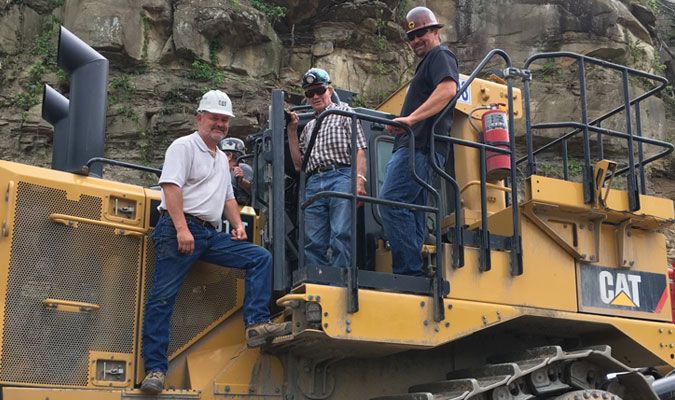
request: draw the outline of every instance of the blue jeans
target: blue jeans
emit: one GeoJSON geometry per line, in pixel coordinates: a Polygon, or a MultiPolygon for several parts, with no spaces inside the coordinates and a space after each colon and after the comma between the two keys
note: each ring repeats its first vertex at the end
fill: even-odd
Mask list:
{"type": "Polygon", "coordinates": [[[173,223],[168,216],[161,216],[152,234],[156,255],[156,260],[153,281],[145,308],[143,331],[143,350],[146,372],[158,370],[166,373],[168,365],[167,352],[169,341],[170,322],[177,293],[192,265],[199,259],[218,265],[246,270],[245,277],[245,292],[243,308],[244,320],[246,327],[270,320],[269,305],[271,294],[271,275],[272,257],[268,251],[249,242],[232,240],[229,233],[219,232],[212,228],[208,228],[188,219],[188,227],[194,238],[195,246],[192,254],[178,252],[176,233],[173,223]]]}
{"type": "MultiPolygon", "coordinates": [[[[331,265],[337,267],[349,267],[351,262],[350,240],[351,236],[351,204],[349,200],[332,197],[318,199],[305,209],[305,265],[312,266],[322,266],[331,265]],[[328,259],[327,251],[330,246],[332,253],[331,263],[328,259]]],[[[340,169],[315,174],[308,178],[305,190],[305,200],[319,192],[324,191],[351,192],[351,167],[338,168],[340,169]]]]}
{"type": "MultiPolygon", "coordinates": [[[[379,207],[385,234],[391,246],[392,258],[392,268],[394,273],[415,276],[424,276],[421,249],[427,232],[425,222],[425,213],[421,211],[414,211],[398,207],[392,207],[380,205],[379,207]]],[[[380,198],[395,201],[418,205],[427,205],[428,191],[418,184],[414,179],[409,164],[409,150],[406,146],[395,151],[387,164],[385,179],[380,194],[380,198]]],[[[415,171],[420,178],[428,183],[433,175],[428,153],[420,151],[415,151],[415,171]]],[[[437,153],[436,157],[439,165],[443,165],[444,157],[437,153]]]]}

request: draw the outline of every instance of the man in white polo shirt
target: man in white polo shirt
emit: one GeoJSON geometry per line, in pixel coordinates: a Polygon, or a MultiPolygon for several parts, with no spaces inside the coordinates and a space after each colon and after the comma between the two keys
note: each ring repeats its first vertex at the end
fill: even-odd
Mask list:
{"type": "Polygon", "coordinates": [[[146,376],[140,389],[148,393],[158,393],[162,391],[168,365],[167,352],[171,317],[177,293],[192,265],[199,259],[218,265],[246,270],[243,312],[248,347],[262,346],[268,339],[289,332],[289,323],[279,324],[270,322],[269,304],[271,295],[271,273],[272,257],[268,251],[247,241],[247,236],[232,189],[228,158],[216,145],[228,134],[230,119],[234,117],[230,98],[222,91],[212,90],[202,96],[196,116],[197,132],[175,140],[166,151],[164,165],[159,182],[161,189],[160,218],[152,234],[156,255],[153,284],[145,307],[143,338],[143,351],[146,376]],[[231,232],[221,232],[223,216],[227,219],[232,227],[231,232]]]}

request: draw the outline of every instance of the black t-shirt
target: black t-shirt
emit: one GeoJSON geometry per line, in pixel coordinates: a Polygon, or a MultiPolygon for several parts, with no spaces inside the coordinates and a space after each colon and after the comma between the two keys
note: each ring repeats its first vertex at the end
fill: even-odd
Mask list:
{"type": "MultiPolygon", "coordinates": [[[[427,53],[417,66],[415,74],[410,83],[401,112],[401,116],[408,116],[426,101],[439,83],[448,78],[453,79],[459,86],[458,63],[456,57],[446,46],[440,44],[427,53]]],[[[415,148],[428,151],[432,125],[436,119],[436,115],[412,125],[412,130],[415,136],[415,148]]],[[[453,107],[436,126],[436,133],[447,135],[452,124],[454,112],[453,107]]],[[[407,147],[409,143],[408,135],[398,135],[395,140],[394,151],[402,147],[407,147]]],[[[448,142],[436,141],[436,151],[447,156],[448,142]]]]}

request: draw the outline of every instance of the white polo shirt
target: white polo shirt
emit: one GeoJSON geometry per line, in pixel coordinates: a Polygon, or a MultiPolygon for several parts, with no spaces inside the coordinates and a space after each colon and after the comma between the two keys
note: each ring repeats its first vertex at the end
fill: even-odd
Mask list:
{"type": "MultiPolygon", "coordinates": [[[[179,186],[182,190],[184,212],[209,222],[220,230],[221,226],[225,201],[234,198],[227,156],[217,148],[214,157],[197,131],[192,134],[176,139],[169,147],[166,152],[161,176],[159,180],[159,184],[170,183],[179,186]]],[[[160,209],[167,209],[164,191],[162,189],[160,209]]]]}

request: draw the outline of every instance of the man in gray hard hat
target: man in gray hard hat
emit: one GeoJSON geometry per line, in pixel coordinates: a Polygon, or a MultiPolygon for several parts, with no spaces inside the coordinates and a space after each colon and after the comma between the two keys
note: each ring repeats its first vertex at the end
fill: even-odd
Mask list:
{"type": "Polygon", "coordinates": [[[155,394],[162,391],[168,365],[167,352],[171,317],[177,293],[193,264],[201,258],[213,264],[246,270],[243,312],[248,347],[260,346],[273,337],[288,333],[290,325],[270,322],[271,274],[272,256],[267,250],[246,241],[247,236],[232,189],[228,159],[216,145],[228,134],[230,119],[234,117],[231,100],[225,93],[213,89],[202,96],[195,119],[198,131],[174,141],[166,151],[164,166],[159,181],[161,188],[160,218],[152,233],[156,257],[153,282],[145,308],[143,330],[143,352],[146,375],[140,390],[155,394]],[[232,226],[231,232],[221,232],[223,216],[232,226]]]}
{"type": "Polygon", "coordinates": [[[231,176],[231,180],[235,198],[240,206],[249,206],[251,203],[251,184],[253,177],[253,169],[247,164],[243,162],[238,162],[238,158],[245,155],[245,147],[244,143],[240,138],[227,138],[222,140],[218,145],[219,149],[225,153],[229,161],[229,165],[231,176]]]}
{"type": "MultiPolygon", "coordinates": [[[[409,164],[409,157],[414,157],[416,175],[428,183],[432,176],[432,161],[442,167],[448,155],[447,142],[439,141],[435,142],[435,154],[431,154],[430,144],[434,134],[447,135],[451,128],[454,109],[445,114],[436,126],[436,131],[432,133],[432,127],[438,115],[456,94],[459,80],[457,58],[446,46],[441,45],[439,30],[443,25],[439,23],[431,10],[425,7],[415,7],[407,14],[404,25],[409,46],[420,61],[408,88],[400,116],[393,120],[411,128],[414,139],[415,153],[411,155],[408,146],[411,138],[401,130],[388,125],[386,130],[396,135],[392,157],[386,166],[386,176],[379,196],[383,199],[419,205],[426,205],[428,192],[414,180],[409,164]]],[[[421,251],[426,232],[425,216],[423,211],[415,211],[398,207],[380,206],[380,211],[386,236],[391,246],[394,273],[416,276],[424,275],[421,251]]]]}

